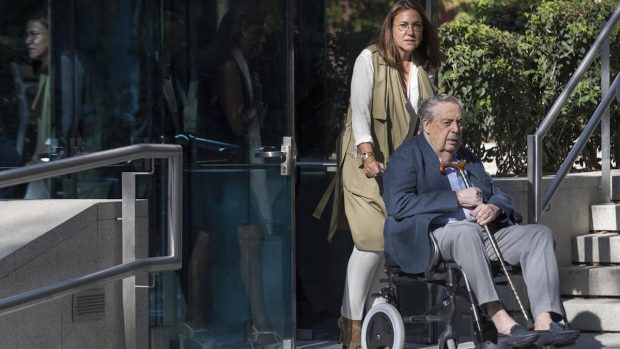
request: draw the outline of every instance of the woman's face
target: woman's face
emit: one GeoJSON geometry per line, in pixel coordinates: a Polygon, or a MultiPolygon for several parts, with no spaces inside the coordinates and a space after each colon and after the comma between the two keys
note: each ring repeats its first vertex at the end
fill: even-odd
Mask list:
{"type": "Polygon", "coordinates": [[[423,31],[424,29],[422,16],[415,10],[407,9],[398,13],[394,18],[392,31],[393,33],[393,39],[401,54],[401,58],[410,59],[411,55],[420,45],[423,39],[423,31]]]}
{"type": "Polygon", "coordinates": [[[28,20],[26,28],[26,35],[25,42],[30,59],[33,60],[47,61],[49,42],[49,36],[48,29],[42,22],[35,20],[28,20]]]}
{"type": "Polygon", "coordinates": [[[265,42],[265,30],[263,22],[256,22],[248,24],[248,28],[244,29],[241,34],[241,39],[239,45],[240,47],[248,57],[256,57],[262,55],[262,49],[265,42]]]}

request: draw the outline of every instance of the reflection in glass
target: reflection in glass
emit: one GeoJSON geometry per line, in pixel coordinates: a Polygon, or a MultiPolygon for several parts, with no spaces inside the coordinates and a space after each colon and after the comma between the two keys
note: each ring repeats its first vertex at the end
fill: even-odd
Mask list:
{"type": "Polygon", "coordinates": [[[175,307],[176,314],[164,313],[164,323],[170,323],[182,347],[219,348],[281,347],[283,338],[292,338],[292,324],[290,179],[280,176],[279,159],[273,161],[256,157],[255,153],[265,146],[280,146],[285,124],[286,52],[281,44],[283,22],[280,1],[237,2],[207,1],[166,1],[162,15],[163,40],[162,85],[166,115],[161,125],[186,149],[186,214],[185,245],[186,266],[179,274],[180,293],[176,295],[163,294],[164,299],[180,297],[182,302],[175,307]]]}

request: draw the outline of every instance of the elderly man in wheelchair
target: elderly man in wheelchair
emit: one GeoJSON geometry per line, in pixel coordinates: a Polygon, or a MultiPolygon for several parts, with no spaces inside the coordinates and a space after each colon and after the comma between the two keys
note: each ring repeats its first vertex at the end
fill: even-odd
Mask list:
{"type": "MultiPolygon", "coordinates": [[[[436,95],[422,102],[418,113],[422,121],[422,132],[402,144],[392,156],[384,176],[384,198],[388,214],[384,229],[386,258],[392,259],[404,273],[419,274],[429,270],[435,248],[443,261],[452,262],[463,274],[472,299],[493,323],[497,332],[493,345],[500,348],[555,347],[573,344],[581,333],[557,321],[565,317],[559,291],[558,269],[555,256],[553,231],[544,225],[536,224],[516,225],[515,213],[509,198],[494,185],[492,179],[486,174],[480,159],[461,144],[463,133],[463,105],[457,98],[447,95],[436,95]],[[490,261],[499,260],[510,265],[520,265],[526,285],[534,328],[527,328],[517,323],[500,303],[490,269],[490,261]]],[[[456,341],[444,338],[440,347],[456,347],[456,341]]],[[[505,277],[510,278],[504,265],[505,277]]]]}

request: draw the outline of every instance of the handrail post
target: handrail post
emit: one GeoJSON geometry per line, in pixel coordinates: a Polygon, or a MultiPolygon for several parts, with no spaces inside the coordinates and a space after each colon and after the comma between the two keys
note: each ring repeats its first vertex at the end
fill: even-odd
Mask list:
{"type": "Polygon", "coordinates": [[[542,162],[540,148],[541,141],[537,134],[527,136],[528,146],[528,223],[538,223],[542,210],[541,206],[542,192],[541,181],[542,183],[542,162]]]}
{"type": "MultiPolygon", "coordinates": [[[[169,191],[167,194],[169,202],[168,217],[168,231],[178,232],[182,232],[182,188],[183,160],[182,153],[180,152],[176,155],[168,159],[168,185],[169,191]]],[[[182,261],[181,234],[168,234],[168,254],[175,256],[179,262],[179,269],[180,267],[180,261],[182,261]]]]}
{"type": "MultiPolygon", "coordinates": [[[[122,175],[122,236],[122,263],[134,262],[136,258],[136,174],[129,172],[123,172],[122,175]]],[[[122,279],[122,293],[125,339],[125,349],[136,349],[136,285],[136,275],[122,279]]]]}
{"type": "MultiPolygon", "coordinates": [[[[601,181],[602,199],[604,203],[609,203],[612,199],[611,168],[610,128],[610,108],[606,108],[601,119],[601,149],[602,153],[601,160],[601,181]]],[[[601,66],[601,99],[605,96],[610,86],[610,42],[608,37],[603,44],[600,52],[601,66]]]]}
{"type": "MultiPolygon", "coordinates": [[[[134,262],[137,257],[145,257],[137,253],[138,229],[137,216],[136,177],[139,175],[150,175],[154,174],[155,168],[154,162],[151,161],[151,172],[122,172],[122,189],[121,193],[122,201],[122,213],[121,217],[122,225],[122,262],[127,263],[134,262]]],[[[122,279],[122,286],[125,341],[125,349],[136,349],[145,345],[138,345],[138,339],[137,332],[140,327],[138,322],[140,318],[137,311],[137,296],[136,291],[140,284],[146,284],[148,278],[146,273],[141,273],[122,279]]],[[[148,246],[148,240],[141,242],[148,246]]]]}

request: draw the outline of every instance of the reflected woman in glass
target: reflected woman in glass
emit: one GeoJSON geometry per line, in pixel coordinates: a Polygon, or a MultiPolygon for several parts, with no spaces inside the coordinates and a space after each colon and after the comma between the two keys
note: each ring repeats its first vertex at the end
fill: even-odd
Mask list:
{"type": "MultiPolygon", "coordinates": [[[[36,13],[29,18],[26,25],[26,32],[25,43],[29,58],[30,58],[34,73],[39,75],[39,80],[37,92],[32,107],[37,117],[36,121],[37,129],[35,150],[31,162],[34,163],[44,160],[49,160],[51,144],[52,140],[51,135],[51,123],[49,69],[49,45],[50,41],[48,16],[46,11],[41,11],[36,13]]],[[[44,181],[37,181],[29,183],[25,196],[26,199],[34,199],[47,198],[49,195],[49,191],[44,181]]]]}
{"type": "Polygon", "coordinates": [[[49,25],[46,12],[39,12],[29,19],[26,26],[26,35],[25,42],[29,58],[30,58],[34,72],[39,74],[39,80],[38,91],[32,107],[37,113],[37,138],[36,149],[32,160],[35,162],[40,160],[42,156],[44,156],[49,153],[49,140],[51,133],[49,81],[48,67],[49,63],[49,25]]]}
{"type": "MultiPolygon", "coordinates": [[[[205,219],[206,231],[199,231],[194,239],[189,268],[187,319],[190,325],[205,322],[208,317],[207,309],[218,308],[218,302],[230,302],[230,295],[221,294],[222,288],[205,282],[205,263],[213,259],[217,265],[238,266],[227,269],[232,273],[239,273],[248,305],[248,319],[246,319],[245,340],[252,348],[281,348],[281,338],[274,328],[267,311],[263,279],[263,253],[265,237],[274,235],[271,211],[273,200],[264,169],[253,168],[248,170],[234,171],[216,178],[208,184],[216,186],[209,196],[216,197],[215,190],[221,193],[223,202],[214,202],[205,206],[228,207],[224,216],[205,219]],[[212,307],[206,306],[202,300],[209,289],[213,293],[212,307]],[[242,222],[234,228],[236,235],[229,229],[230,222],[242,222]],[[227,217],[234,211],[238,216],[227,217]],[[218,256],[207,256],[208,252],[218,256]]],[[[225,14],[220,22],[217,41],[205,51],[204,60],[207,79],[200,80],[201,89],[211,90],[201,96],[203,103],[208,103],[206,119],[201,120],[200,130],[212,140],[237,145],[239,150],[229,163],[261,165],[264,160],[253,155],[262,146],[261,129],[266,107],[263,102],[262,87],[258,72],[253,66],[253,60],[260,55],[265,34],[264,19],[250,4],[235,7],[225,14]]],[[[226,319],[233,324],[235,314],[226,319]]]]}

